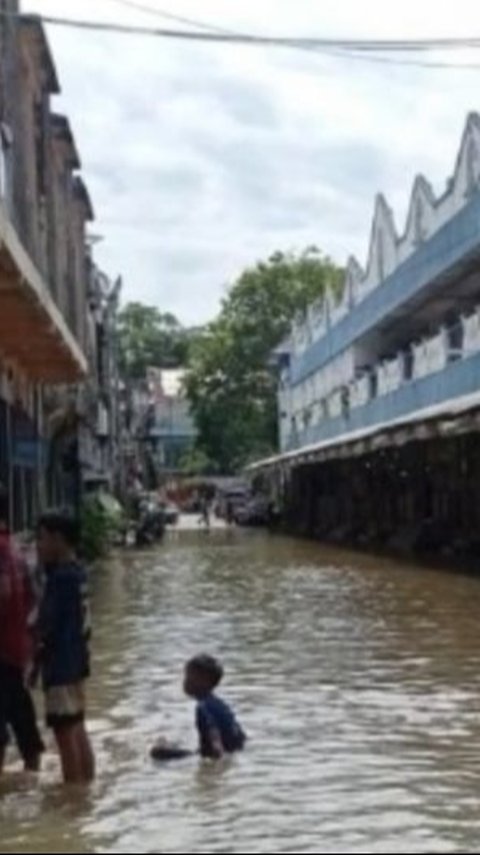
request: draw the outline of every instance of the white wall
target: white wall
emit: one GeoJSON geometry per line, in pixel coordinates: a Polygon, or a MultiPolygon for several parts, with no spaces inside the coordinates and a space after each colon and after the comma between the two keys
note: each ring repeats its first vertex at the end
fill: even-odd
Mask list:
{"type": "Polygon", "coordinates": [[[393,359],[382,362],[377,369],[377,380],[378,378],[377,392],[378,396],[390,393],[397,390],[403,382],[403,361],[400,355],[393,359]]]}
{"type": "Polygon", "coordinates": [[[480,307],[472,316],[464,317],[462,320],[464,335],[463,349],[466,355],[476,352],[480,350],[480,307]]]}
{"type": "Polygon", "coordinates": [[[306,318],[297,318],[293,328],[294,354],[299,357],[313,342],[318,341],[328,333],[328,329],[340,322],[354,305],[362,301],[418,249],[421,244],[429,239],[467,204],[480,182],[480,116],[472,113],[468,118],[460,145],[453,176],[447,183],[447,191],[435,196],[433,189],[425,177],[418,176],[413,186],[406,224],[402,236],[398,234],[391,209],[382,195],[377,197],[371,230],[369,251],[365,272],[355,258],[350,258],[347,268],[345,285],[346,293],[342,302],[338,305],[332,296],[327,296],[325,304],[320,301],[310,309],[306,318]]]}

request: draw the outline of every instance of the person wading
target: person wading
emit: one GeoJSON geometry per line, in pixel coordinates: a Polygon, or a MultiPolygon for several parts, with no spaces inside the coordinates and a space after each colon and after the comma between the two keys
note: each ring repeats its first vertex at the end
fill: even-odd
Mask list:
{"type": "Polygon", "coordinates": [[[4,488],[0,487],[0,774],[3,771],[10,730],[13,734],[27,771],[38,772],[44,746],[38,729],[35,708],[27,684],[27,670],[32,661],[33,643],[29,627],[29,615],[34,607],[34,595],[30,586],[27,566],[16,551],[9,529],[8,496],[4,488]]]}

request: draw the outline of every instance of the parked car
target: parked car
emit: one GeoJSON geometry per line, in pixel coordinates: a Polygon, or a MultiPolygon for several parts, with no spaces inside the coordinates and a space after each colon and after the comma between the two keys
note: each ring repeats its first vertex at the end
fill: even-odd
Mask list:
{"type": "Polygon", "coordinates": [[[247,489],[239,488],[240,489],[226,491],[222,491],[219,496],[216,507],[216,513],[219,518],[229,520],[234,520],[237,512],[249,501],[250,495],[249,491],[247,489]]]}
{"type": "Polygon", "coordinates": [[[270,501],[264,497],[259,496],[252,497],[242,505],[236,508],[234,514],[235,521],[238,525],[254,527],[259,527],[268,525],[270,518],[270,501]]]}

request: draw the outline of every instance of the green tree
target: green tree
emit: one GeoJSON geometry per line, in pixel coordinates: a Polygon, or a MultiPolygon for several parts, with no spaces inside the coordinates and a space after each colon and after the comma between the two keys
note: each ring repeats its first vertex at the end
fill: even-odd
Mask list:
{"type": "Polygon", "coordinates": [[[250,461],[273,452],[277,444],[276,377],[269,364],[272,352],[287,335],[294,318],[330,288],[339,295],[343,273],[314,246],[299,255],[278,253],[243,274],[225,299],[218,317],[192,346],[186,386],[199,434],[198,447],[216,466],[218,470],[225,473],[235,471],[250,461]]]}
{"type": "Polygon", "coordinates": [[[128,379],[142,379],[148,367],[176,368],[185,365],[188,356],[189,334],[180,324],[176,317],[170,313],[161,313],[157,308],[137,303],[130,303],[121,312],[119,318],[119,342],[121,367],[124,374],[128,379]]]}
{"type": "Polygon", "coordinates": [[[182,457],[179,464],[179,468],[185,475],[196,476],[207,475],[214,471],[214,467],[212,467],[212,463],[204,452],[198,448],[191,448],[186,451],[182,457]]]}

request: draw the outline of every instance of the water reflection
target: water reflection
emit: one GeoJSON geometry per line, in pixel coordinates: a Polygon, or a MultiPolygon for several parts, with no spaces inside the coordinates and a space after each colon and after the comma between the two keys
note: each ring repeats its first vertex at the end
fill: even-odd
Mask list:
{"type": "Polygon", "coordinates": [[[480,774],[478,632],[480,581],[458,575],[424,570],[320,549],[317,545],[242,533],[216,533],[210,537],[182,532],[156,554],[129,556],[95,576],[96,658],[91,700],[93,728],[101,775],[93,792],[72,798],[57,788],[54,758],[38,785],[20,777],[5,780],[0,786],[0,852],[123,852],[204,853],[476,852],[479,830],[477,795],[480,774]],[[246,755],[223,767],[200,767],[192,760],[163,770],[151,767],[147,747],[160,734],[193,742],[192,710],[180,691],[184,659],[204,648],[222,655],[229,671],[225,692],[233,700],[252,741],[246,755]]]}

